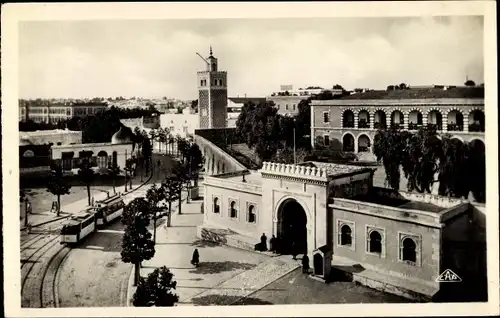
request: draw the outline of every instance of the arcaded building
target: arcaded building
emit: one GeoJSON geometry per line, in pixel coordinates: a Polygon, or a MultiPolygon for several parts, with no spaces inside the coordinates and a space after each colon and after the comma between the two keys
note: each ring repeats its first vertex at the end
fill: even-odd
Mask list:
{"type": "Polygon", "coordinates": [[[402,90],[368,91],[354,94],[331,100],[313,100],[311,104],[311,143],[313,147],[321,147],[332,148],[356,153],[367,159],[373,159],[373,152],[372,148],[377,130],[390,127],[412,131],[416,131],[420,127],[433,127],[441,134],[449,134],[454,138],[467,143],[474,143],[479,148],[484,150],[485,117],[484,112],[484,87],[459,87],[432,86],[426,87],[411,88],[402,90]]]}
{"type": "Polygon", "coordinates": [[[298,248],[299,254],[308,254],[316,276],[326,276],[332,268],[348,273],[361,283],[393,293],[417,299],[431,300],[440,290],[440,283],[435,281],[446,268],[465,278],[468,273],[476,271],[479,261],[475,261],[480,255],[466,248],[456,248],[471,238],[471,207],[468,201],[423,194],[400,192],[373,186],[374,169],[361,167],[313,162],[291,165],[266,162],[258,172],[242,171],[225,173],[204,177],[204,224],[198,228],[198,235],[202,238],[220,241],[240,248],[253,249],[263,233],[269,238],[274,235],[282,240],[282,247],[285,252],[292,244],[298,248]]]}

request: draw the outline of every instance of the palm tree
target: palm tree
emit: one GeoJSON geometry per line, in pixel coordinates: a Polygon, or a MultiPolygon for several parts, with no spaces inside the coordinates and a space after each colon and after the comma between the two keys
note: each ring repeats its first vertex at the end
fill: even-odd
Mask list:
{"type": "Polygon", "coordinates": [[[116,193],[116,179],[119,174],[120,174],[121,170],[119,166],[114,163],[109,163],[108,168],[108,174],[113,180],[113,189],[115,195],[116,193]]]}

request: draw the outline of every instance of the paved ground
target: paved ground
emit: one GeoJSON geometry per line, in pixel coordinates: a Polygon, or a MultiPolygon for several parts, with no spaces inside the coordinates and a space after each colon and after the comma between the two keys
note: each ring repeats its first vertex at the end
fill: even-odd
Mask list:
{"type": "MultiPolygon", "coordinates": [[[[210,290],[217,290],[216,286],[245,271],[251,270],[260,263],[271,258],[268,256],[223,246],[216,246],[207,242],[199,241],[196,237],[196,226],[202,223],[203,216],[200,212],[200,200],[183,205],[181,215],[175,214],[172,218],[172,227],[168,228],[164,225],[160,226],[157,235],[156,255],[152,260],[144,262],[141,271],[141,276],[146,276],[156,268],[164,265],[171,269],[178,284],[177,292],[180,298],[180,303],[187,304],[201,304],[203,300],[196,296],[210,290]],[[190,264],[191,256],[196,247],[200,254],[200,267],[195,268],[190,264]]],[[[133,296],[134,288],[130,286],[129,297],[133,296]]]]}
{"type": "Polygon", "coordinates": [[[236,305],[254,305],[277,304],[327,304],[350,303],[412,303],[410,301],[398,296],[387,294],[350,282],[336,282],[328,284],[318,281],[306,276],[299,268],[270,284],[262,289],[233,304],[236,305]]]}

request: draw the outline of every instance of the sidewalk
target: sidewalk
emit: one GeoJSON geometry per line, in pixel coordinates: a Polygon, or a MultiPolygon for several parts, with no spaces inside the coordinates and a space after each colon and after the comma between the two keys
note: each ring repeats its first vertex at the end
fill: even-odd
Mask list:
{"type": "MultiPolygon", "coordinates": [[[[297,267],[300,264],[287,262],[259,253],[247,251],[225,246],[221,246],[199,240],[196,236],[197,226],[202,224],[204,216],[200,212],[202,200],[182,203],[182,214],[173,213],[171,227],[166,228],[166,220],[157,228],[156,249],[155,257],[148,261],[144,261],[140,276],[145,277],[155,269],[164,266],[171,270],[177,283],[176,291],[179,296],[179,305],[198,305],[231,303],[263,287],[297,267]],[[195,247],[200,253],[200,265],[197,269],[190,264],[191,257],[195,247]]],[[[132,286],[134,271],[131,266],[126,299],[128,306],[132,306],[133,295],[136,288],[132,286]]]]}

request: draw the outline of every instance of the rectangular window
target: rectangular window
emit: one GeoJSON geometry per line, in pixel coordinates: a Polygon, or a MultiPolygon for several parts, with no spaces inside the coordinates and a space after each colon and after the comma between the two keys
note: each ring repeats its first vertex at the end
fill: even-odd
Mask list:
{"type": "Polygon", "coordinates": [[[329,135],[324,135],[324,144],[327,148],[330,144],[329,137],[329,135]]]}
{"type": "Polygon", "coordinates": [[[323,112],[323,123],[329,123],[329,112],[323,112]]]}
{"type": "Polygon", "coordinates": [[[296,111],[294,110],[296,110],[296,105],[294,103],[293,106],[292,110],[296,111]]]}
{"type": "Polygon", "coordinates": [[[288,104],[285,105],[285,110],[288,110],[288,104]]]}

